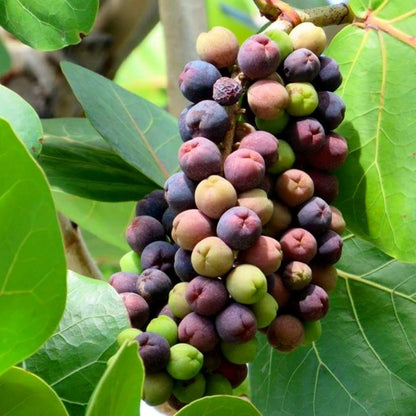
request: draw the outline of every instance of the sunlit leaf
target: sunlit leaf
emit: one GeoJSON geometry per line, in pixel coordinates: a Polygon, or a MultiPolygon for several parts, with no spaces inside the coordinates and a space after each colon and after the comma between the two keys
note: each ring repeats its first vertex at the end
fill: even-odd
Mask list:
{"type": "Polygon", "coordinates": [[[68,276],[68,297],[64,315],[55,334],[46,342],[44,346],[25,362],[26,368],[42,377],[58,394],[72,416],[84,415],[90,397],[106,368],[106,362],[117,350],[116,338],[118,333],[129,326],[127,314],[123,303],[120,297],[108,283],[81,276],[69,271],[68,276]]]}
{"type": "Polygon", "coordinates": [[[86,416],[102,416],[139,415],[142,387],[144,379],[144,368],[138,354],[138,342],[132,342],[130,343],[125,343],[111,360],[105,372],[96,387],[88,405],[86,416]]]}
{"type": "Polygon", "coordinates": [[[81,40],[81,36],[87,34],[93,25],[98,8],[98,0],[44,0],[40,1],[26,0],[0,0],[0,24],[20,40],[36,49],[47,50],[59,49],[71,44],[77,43],[81,40]]]}
{"type": "Polygon", "coordinates": [[[0,414],[6,416],[26,416],[31,415],[54,416],[68,416],[66,409],[53,389],[48,386],[44,381],[35,375],[18,367],[13,367],[0,376],[0,414]]]}
{"type": "Polygon", "coordinates": [[[182,142],[178,132],[177,121],[165,111],[151,103],[123,89],[113,82],[84,68],[65,61],[62,65],[63,71],[91,123],[110,145],[114,151],[128,163],[139,170],[150,179],[162,186],[168,177],[178,169],[177,152],[182,142]]]}
{"type": "Polygon", "coordinates": [[[356,238],[349,238],[345,243],[343,257],[338,264],[339,276],[337,287],[330,295],[330,308],[328,314],[322,321],[322,337],[317,343],[288,354],[276,352],[266,343],[264,335],[260,336],[262,348],[251,368],[251,391],[254,402],[266,416],[328,415],[347,416],[411,415],[416,405],[416,292],[416,265],[402,263],[387,256],[368,243],[356,238]]]}
{"type": "Polygon", "coordinates": [[[54,331],[63,313],[66,293],[66,278],[64,250],[52,198],[45,177],[22,143],[18,139],[6,121],[0,119],[0,216],[2,223],[0,230],[0,373],[36,351],[54,331]]]}
{"type": "Polygon", "coordinates": [[[57,209],[68,217],[84,229],[95,235],[104,241],[126,251],[130,250],[125,238],[125,233],[126,229],[135,216],[135,202],[121,202],[117,203],[101,202],[83,198],[67,194],[58,190],[53,190],[53,195],[57,209]]]}
{"type": "Polygon", "coordinates": [[[347,110],[345,120],[338,130],[349,142],[350,155],[345,164],[339,171],[340,193],[337,204],[342,210],[350,229],[356,234],[372,242],[385,252],[404,261],[416,261],[416,148],[415,144],[416,128],[414,113],[416,106],[416,84],[413,77],[416,72],[416,14],[413,1],[372,1],[367,15],[367,2],[351,1],[351,6],[356,14],[366,18],[346,28],[338,34],[329,47],[328,54],[338,61],[345,80],[338,91],[345,101],[347,110]]]}
{"type": "Polygon", "coordinates": [[[39,153],[41,149],[41,144],[40,140],[43,133],[42,126],[39,118],[34,109],[22,98],[16,93],[8,88],[0,85],[0,117],[5,119],[10,123],[17,135],[25,144],[32,155],[36,157],[39,153]]]}
{"type": "Polygon", "coordinates": [[[97,200],[113,202],[131,200],[137,201],[157,187],[157,185],[119,157],[104,140],[85,118],[71,118],[61,119],[53,119],[43,120],[44,135],[42,142],[42,151],[39,157],[39,162],[47,175],[51,185],[73,194],[86,198],[97,200]]]}
{"type": "Polygon", "coordinates": [[[194,401],[180,410],[176,415],[179,416],[251,416],[261,416],[261,413],[257,410],[255,406],[248,401],[237,397],[229,396],[214,396],[210,397],[207,397],[194,401]]]}

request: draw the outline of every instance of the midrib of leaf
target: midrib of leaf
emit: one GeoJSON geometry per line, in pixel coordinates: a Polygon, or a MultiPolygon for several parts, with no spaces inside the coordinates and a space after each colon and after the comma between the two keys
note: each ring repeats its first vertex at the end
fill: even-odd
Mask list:
{"type": "Polygon", "coordinates": [[[164,175],[168,178],[170,176],[169,173],[156,154],[145,136],[142,131],[137,124],[132,115],[128,110],[121,98],[117,93],[113,85],[111,85],[112,90],[116,97],[120,103],[121,107],[122,107],[129,118],[134,127],[140,136],[146,147],[164,175]]]}
{"type": "Polygon", "coordinates": [[[362,326],[361,321],[358,315],[357,309],[356,309],[354,300],[351,292],[349,280],[347,279],[345,280],[347,293],[351,306],[355,320],[362,336],[365,342],[368,346],[370,350],[379,362],[380,364],[386,371],[389,375],[390,379],[390,386],[392,391],[392,398],[394,402],[395,400],[394,393],[392,389],[391,382],[391,376],[393,376],[412,390],[416,392],[416,388],[404,380],[390,369],[377,352],[369,340],[362,326]]]}
{"type": "MultiPolygon", "coordinates": [[[[338,276],[345,279],[345,281],[352,280],[370,286],[374,288],[396,296],[401,297],[411,302],[416,304],[416,300],[410,296],[404,293],[396,291],[396,290],[388,288],[382,285],[372,281],[364,279],[360,276],[343,271],[338,269],[338,276]]],[[[379,268],[377,270],[384,268],[386,264],[379,268]]],[[[388,264],[396,261],[394,260],[387,263],[388,264]]],[[[371,273],[373,272],[368,272],[367,275],[371,273]]]]}
{"type": "MultiPolygon", "coordinates": [[[[321,366],[327,370],[328,372],[339,385],[344,392],[346,393],[350,400],[350,404],[352,402],[356,403],[359,407],[363,409],[366,414],[369,415],[369,413],[367,409],[350,393],[348,389],[334,373],[322,359],[317,348],[315,343],[312,343],[312,349],[314,350],[318,363],[316,382],[314,389],[315,390],[317,389],[317,385],[319,376],[319,369],[321,366]]],[[[313,408],[314,410],[314,415],[315,413],[315,400],[313,408]]]]}

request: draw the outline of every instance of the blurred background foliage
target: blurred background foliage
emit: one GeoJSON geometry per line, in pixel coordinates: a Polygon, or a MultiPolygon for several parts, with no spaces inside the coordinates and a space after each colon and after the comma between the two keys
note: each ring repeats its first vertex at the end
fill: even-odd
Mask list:
{"type": "MultiPolygon", "coordinates": [[[[120,86],[152,102],[162,108],[167,108],[167,65],[162,24],[158,23],[145,39],[137,46],[120,67],[114,79],[120,86]]],[[[253,0],[206,0],[207,22],[208,29],[214,26],[225,26],[234,32],[239,40],[240,44],[248,37],[257,32],[260,27],[268,21],[260,16],[253,0]]],[[[82,230],[85,240],[92,254],[103,274],[107,278],[113,273],[119,270],[118,260],[125,252],[118,246],[112,244],[86,230],[82,230]]],[[[291,0],[290,4],[295,7],[308,8],[341,2],[341,0],[291,0]]],[[[131,202],[117,204],[128,207],[131,202]]]]}

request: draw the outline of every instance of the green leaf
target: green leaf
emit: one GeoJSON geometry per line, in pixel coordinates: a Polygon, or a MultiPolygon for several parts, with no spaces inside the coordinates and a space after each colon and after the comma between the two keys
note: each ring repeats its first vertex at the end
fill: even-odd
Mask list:
{"type": "Polygon", "coordinates": [[[81,40],[81,36],[87,34],[91,29],[95,19],[98,9],[98,0],[44,0],[40,1],[26,0],[0,0],[0,24],[20,40],[36,49],[45,50],[53,50],[60,49],[68,45],[77,43],[81,40]]]}
{"type": "Polygon", "coordinates": [[[45,177],[22,143],[18,139],[7,122],[0,118],[0,216],[2,223],[0,232],[0,374],[10,367],[36,351],[54,331],[63,313],[66,290],[64,252],[60,232],[52,198],[45,177]]]}
{"type": "Polygon", "coordinates": [[[96,129],[119,155],[128,163],[139,170],[150,179],[161,186],[171,174],[178,170],[177,152],[182,142],[178,132],[177,121],[166,112],[153,104],[123,89],[113,82],[80,66],[65,61],[62,65],[63,71],[88,118],[96,129]]]}
{"type": "Polygon", "coordinates": [[[338,131],[348,139],[350,154],[344,166],[339,170],[340,192],[337,205],[341,207],[349,228],[357,235],[371,242],[390,255],[404,261],[416,262],[416,172],[414,139],[416,132],[413,110],[416,106],[414,75],[416,71],[416,13],[410,9],[415,4],[409,1],[395,2],[371,1],[372,11],[367,11],[363,1],[351,1],[351,6],[359,16],[368,15],[365,22],[360,20],[341,31],[334,39],[327,53],[339,62],[344,80],[338,92],[346,102],[346,116],[338,131]]]}
{"type": "Polygon", "coordinates": [[[126,229],[135,216],[135,202],[123,202],[115,203],[101,202],[82,198],[72,195],[67,194],[58,190],[53,190],[53,195],[57,209],[68,217],[74,222],[84,229],[95,235],[104,241],[117,247],[125,251],[131,250],[126,241],[125,236],[126,229]]]}
{"type": "Polygon", "coordinates": [[[0,41],[0,76],[3,75],[10,70],[11,66],[11,60],[10,55],[6,48],[1,40],[0,41]]]}
{"type": "Polygon", "coordinates": [[[261,416],[261,413],[256,409],[254,405],[247,400],[232,396],[221,395],[221,396],[204,397],[189,404],[176,413],[176,416],[251,416],[261,416]]]}
{"type": "Polygon", "coordinates": [[[42,126],[39,117],[35,111],[26,101],[13,91],[1,85],[0,86],[0,117],[6,119],[12,126],[18,137],[23,141],[30,152],[33,156],[37,157],[41,149],[41,140],[43,133],[42,126]]]}
{"type": "Polygon", "coordinates": [[[31,373],[17,367],[12,367],[5,373],[0,376],[0,414],[6,416],[26,416],[30,415],[55,416],[68,416],[66,409],[56,394],[42,379],[31,373]]]}
{"type": "Polygon", "coordinates": [[[131,342],[129,343],[124,343],[120,349],[112,359],[92,395],[86,411],[86,416],[102,416],[139,415],[142,387],[144,380],[144,368],[138,353],[138,342],[131,342]]]}
{"type": "Polygon", "coordinates": [[[348,416],[411,415],[416,404],[416,297],[416,265],[402,263],[389,257],[367,242],[353,237],[346,239],[341,261],[337,264],[339,272],[338,286],[330,295],[330,308],[328,314],[322,321],[322,337],[317,343],[286,354],[273,351],[262,334],[260,353],[251,367],[252,400],[266,416],[325,415],[348,416]]]}
{"type": "Polygon", "coordinates": [[[26,368],[42,377],[57,393],[64,403],[68,411],[72,416],[83,415],[90,397],[95,387],[106,368],[106,360],[117,351],[116,335],[124,329],[130,326],[124,305],[120,297],[108,283],[81,276],[73,272],[68,272],[68,296],[64,315],[57,330],[44,346],[25,362],[26,368]]]}
{"type": "Polygon", "coordinates": [[[42,142],[42,151],[39,157],[39,162],[47,175],[51,185],[61,189],[66,192],[90,199],[112,202],[130,200],[139,200],[146,194],[157,188],[156,184],[144,176],[139,171],[128,164],[116,154],[85,118],[68,118],[43,120],[44,136],[42,142]]]}

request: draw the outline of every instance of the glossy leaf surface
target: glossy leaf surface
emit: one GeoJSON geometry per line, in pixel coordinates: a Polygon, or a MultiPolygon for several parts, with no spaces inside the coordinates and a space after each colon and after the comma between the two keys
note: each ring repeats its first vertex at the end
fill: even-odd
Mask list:
{"type": "Polygon", "coordinates": [[[289,415],[298,416],[335,414],[339,416],[411,415],[416,404],[416,320],[416,265],[402,263],[387,256],[370,244],[357,238],[350,238],[345,241],[343,257],[338,264],[339,276],[337,287],[331,294],[329,313],[322,321],[322,337],[315,345],[303,347],[289,354],[276,352],[266,343],[264,335],[260,336],[262,348],[251,368],[251,391],[254,402],[265,415],[272,416],[289,415]]]}
{"type": "Polygon", "coordinates": [[[17,136],[23,141],[30,152],[33,156],[37,157],[41,149],[41,139],[43,132],[40,120],[34,109],[22,98],[16,93],[8,88],[0,85],[0,117],[8,121],[11,125],[17,136]]]}
{"type": "Polygon", "coordinates": [[[68,45],[78,43],[81,39],[81,35],[86,34],[90,31],[94,22],[98,8],[98,0],[44,0],[40,1],[26,0],[0,0],[0,24],[20,40],[36,49],[47,50],[53,50],[62,48],[68,45]]]}
{"type": "Polygon", "coordinates": [[[416,15],[413,1],[350,1],[352,9],[360,17],[367,16],[366,20],[358,21],[344,29],[335,37],[327,53],[338,61],[344,77],[343,83],[337,92],[345,101],[347,110],[345,119],[338,131],[348,139],[350,155],[345,164],[339,171],[340,193],[337,204],[342,210],[349,228],[357,235],[370,241],[390,255],[405,261],[416,262],[416,162],[414,108],[416,108],[416,86],[414,79],[416,68],[416,15]]]}
{"type": "Polygon", "coordinates": [[[113,82],[77,65],[64,61],[62,68],[76,96],[93,126],[104,138],[121,158],[162,187],[168,177],[178,169],[177,153],[181,143],[176,120],[166,112],[153,104],[123,89],[113,82]]]}
{"type": "Polygon", "coordinates": [[[7,122],[0,118],[0,216],[2,223],[0,230],[0,373],[36,351],[54,331],[63,313],[66,294],[66,270],[64,252],[59,228],[52,198],[45,177],[22,143],[18,139],[7,122]]]}
{"type": "Polygon", "coordinates": [[[119,296],[108,283],[81,276],[72,272],[68,272],[68,294],[66,307],[64,315],[57,330],[41,349],[25,362],[26,368],[42,377],[59,395],[71,416],[84,415],[90,397],[106,368],[106,361],[117,351],[116,338],[117,334],[130,325],[127,316],[124,305],[119,296]]]}
{"type": "Polygon", "coordinates": [[[54,416],[69,416],[63,404],[53,389],[48,386],[44,381],[35,375],[18,367],[13,367],[0,376],[0,414],[6,416],[26,416],[31,415],[54,416]]]}
{"type": "Polygon", "coordinates": [[[107,368],[99,382],[91,398],[86,412],[86,416],[99,416],[138,415],[140,407],[141,395],[144,378],[144,369],[138,353],[138,342],[123,343],[123,345],[111,360],[107,368]]]}
{"type": "Polygon", "coordinates": [[[68,118],[66,119],[53,119],[43,120],[44,135],[42,142],[42,151],[39,157],[39,162],[47,175],[51,185],[59,188],[66,192],[90,199],[112,202],[130,200],[139,200],[146,194],[155,189],[157,185],[119,157],[85,118],[68,118]]]}

